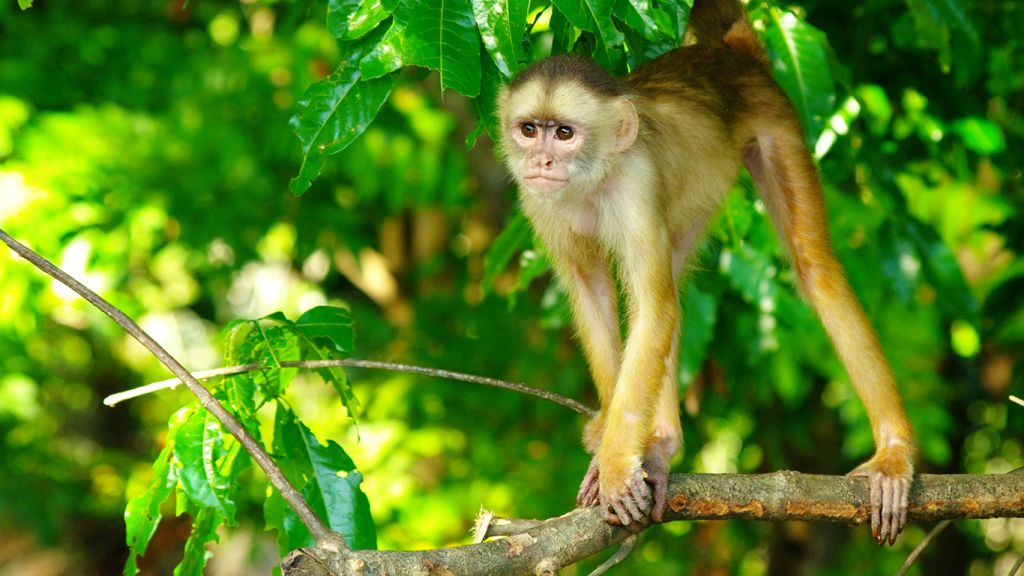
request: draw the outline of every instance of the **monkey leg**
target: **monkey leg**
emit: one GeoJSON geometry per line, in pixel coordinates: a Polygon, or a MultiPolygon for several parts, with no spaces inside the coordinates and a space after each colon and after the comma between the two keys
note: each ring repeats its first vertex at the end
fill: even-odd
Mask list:
{"type": "Polygon", "coordinates": [[[661,522],[667,503],[667,491],[670,460],[680,448],[682,435],[680,422],[677,378],[678,370],[678,347],[680,328],[677,323],[672,336],[670,353],[665,359],[665,370],[659,394],[652,432],[646,449],[642,468],[645,474],[645,480],[652,490],[651,520],[655,522],[661,522]]]}
{"type": "Polygon", "coordinates": [[[912,432],[895,385],[895,379],[874,331],[832,252],[829,240],[824,206],[818,177],[804,144],[798,125],[784,129],[787,121],[776,119],[778,131],[764,130],[761,136],[744,151],[744,160],[766,203],[787,249],[798,278],[800,290],[816,311],[832,341],[868,414],[876,446],[876,454],[850,474],[869,478],[872,534],[881,543],[893,543],[905,525],[908,493],[913,473],[914,444],[912,432]]]}
{"type": "MultiPolygon", "coordinates": [[[[654,487],[664,492],[668,458],[665,453],[675,438],[673,425],[667,421],[661,429],[655,430],[655,424],[661,417],[668,421],[673,410],[660,408],[662,392],[669,373],[675,374],[675,342],[678,329],[679,305],[674,279],[671,274],[671,257],[669,252],[650,254],[651,244],[626,245],[620,261],[624,287],[628,297],[630,324],[619,376],[614,392],[605,414],[605,429],[596,453],[596,479],[600,504],[605,518],[609,523],[626,525],[647,520],[652,502],[652,487],[646,479],[653,473],[657,478],[654,487]],[[651,442],[656,432],[667,437],[665,442],[651,442]],[[656,447],[653,453],[657,458],[645,462],[651,447],[656,447]],[[646,254],[631,254],[630,250],[646,250],[646,254]]],[[[666,404],[672,399],[669,394],[664,400],[666,404]]],[[[584,489],[584,501],[590,491],[584,489]]]]}

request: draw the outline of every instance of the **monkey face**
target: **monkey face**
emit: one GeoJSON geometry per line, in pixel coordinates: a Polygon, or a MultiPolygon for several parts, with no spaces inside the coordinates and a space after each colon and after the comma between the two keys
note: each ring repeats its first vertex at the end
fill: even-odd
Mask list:
{"type": "Polygon", "coordinates": [[[499,113],[501,125],[501,142],[506,164],[519,185],[521,193],[546,196],[563,195],[570,189],[586,191],[594,189],[614,163],[613,156],[631,146],[636,137],[636,113],[630,101],[623,96],[601,93],[577,78],[563,78],[535,75],[527,80],[504,87],[499,97],[499,113]]]}
{"type": "Polygon", "coordinates": [[[569,184],[577,170],[577,157],[585,141],[585,133],[582,128],[554,120],[520,120],[514,122],[508,127],[511,142],[519,151],[521,159],[517,166],[510,166],[517,174],[520,184],[533,192],[544,194],[555,193],[569,184]]]}

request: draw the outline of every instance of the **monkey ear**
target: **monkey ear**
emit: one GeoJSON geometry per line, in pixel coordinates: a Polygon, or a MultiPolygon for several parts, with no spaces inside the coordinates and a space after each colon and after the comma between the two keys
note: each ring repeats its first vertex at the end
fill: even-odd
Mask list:
{"type": "Polygon", "coordinates": [[[622,152],[630,148],[634,143],[638,135],[639,123],[638,115],[634,106],[628,99],[622,98],[619,102],[619,122],[615,137],[615,148],[616,152],[622,152]]]}

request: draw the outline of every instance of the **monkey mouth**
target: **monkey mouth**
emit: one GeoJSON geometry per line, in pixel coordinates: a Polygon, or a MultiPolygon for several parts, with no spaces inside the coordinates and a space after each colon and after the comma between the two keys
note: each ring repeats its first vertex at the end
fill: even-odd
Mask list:
{"type": "Polygon", "coordinates": [[[540,192],[551,192],[556,191],[562,188],[568,183],[567,179],[536,174],[527,176],[523,179],[530,189],[540,192]]]}

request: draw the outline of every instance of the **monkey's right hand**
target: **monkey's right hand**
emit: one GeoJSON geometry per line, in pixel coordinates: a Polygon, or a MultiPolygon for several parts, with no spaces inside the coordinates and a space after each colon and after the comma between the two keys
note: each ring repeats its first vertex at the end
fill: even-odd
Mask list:
{"type": "MultiPolygon", "coordinates": [[[[652,487],[656,498],[660,495],[663,503],[666,481],[659,489],[659,484],[650,482],[651,474],[657,467],[651,467],[649,473],[647,464],[627,467],[612,466],[613,469],[620,469],[626,472],[623,476],[625,480],[618,483],[609,483],[606,475],[602,475],[598,457],[594,457],[581,484],[577,497],[577,506],[590,506],[597,505],[601,507],[604,520],[610,524],[628,526],[635,523],[645,523],[652,511],[652,487]]],[[[667,479],[667,465],[664,474],[658,475],[667,479]]],[[[660,520],[661,514],[659,510],[657,515],[660,520]]],[[[664,503],[660,510],[664,510],[664,503]]]]}

